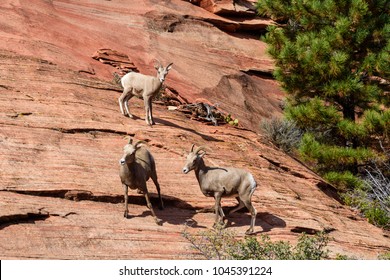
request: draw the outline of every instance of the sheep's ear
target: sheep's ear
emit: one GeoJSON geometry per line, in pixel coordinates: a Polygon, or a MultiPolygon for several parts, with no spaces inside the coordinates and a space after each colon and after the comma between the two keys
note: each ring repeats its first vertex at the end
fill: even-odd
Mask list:
{"type": "Polygon", "coordinates": [[[139,140],[141,141],[137,141],[134,145],[134,146],[136,150],[142,147],[143,144],[145,144],[147,143],[143,140],[139,140]]]}
{"type": "Polygon", "coordinates": [[[199,158],[203,158],[204,155],[206,155],[206,151],[201,151],[201,153],[197,154],[199,158]]]}
{"type": "Polygon", "coordinates": [[[172,67],[173,63],[171,63],[167,65],[166,70],[169,71],[172,67]]]}

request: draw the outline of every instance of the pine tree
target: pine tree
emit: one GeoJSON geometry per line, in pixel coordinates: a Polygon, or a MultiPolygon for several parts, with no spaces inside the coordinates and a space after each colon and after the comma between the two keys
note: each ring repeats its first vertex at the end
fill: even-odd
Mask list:
{"type": "Polygon", "coordinates": [[[312,162],[324,176],[341,186],[352,187],[358,184],[355,176],[367,165],[374,160],[389,160],[384,150],[389,151],[390,115],[390,0],[347,0],[343,1],[327,0],[258,0],[258,10],[260,14],[271,17],[278,22],[277,26],[270,27],[264,39],[269,45],[269,52],[275,60],[276,68],[274,74],[288,95],[285,111],[286,116],[294,121],[306,132],[302,140],[300,151],[307,160],[312,162]]]}

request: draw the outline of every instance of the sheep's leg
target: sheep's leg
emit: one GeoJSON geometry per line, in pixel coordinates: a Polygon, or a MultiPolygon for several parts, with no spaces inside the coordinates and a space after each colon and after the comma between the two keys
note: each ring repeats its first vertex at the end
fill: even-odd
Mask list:
{"type": "Polygon", "coordinates": [[[129,110],[129,106],[128,104],[129,100],[133,97],[133,94],[130,93],[125,99],[124,102],[124,106],[128,116],[130,117],[128,118],[133,118],[133,116],[130,112],[129,110]]]}
{"type": "Polygon", "coordinates": [[[160,202],[160,204],[159,209],[162,210],[164,209],[164,206],[160,191],[160,186],[158,182],[156,172],[154,172],[156,171],[152,172],[151,177],[156,187],[158,194],[160,202]]]}
{"type": "Polygon", "coordinates": [[[153,126],[154,124],[155,126],[155,123],[153,118],[152,109],[153,111],[152,106],[152,98],[150,98],[148,102],[149,104],[149,120],[153,126]]]}
{"type": "Polygon", "coordinates": [[[125,106],[124,102],[126,99],[128,95],[131,91],[133,89],[129,88],[124,88],[123,92],[119,98],[118,99],[119,104],[120,108],[122,114],[126,116],[126,111],[125,113],[124,106],[125,106]]]}
{"type": "Polygon", "coordinates": [[[124,200],[125,206],[124,217],[127,218],[128,216],[128,186],[124,184],[123,183],[124,191],[124,200]]]}
{"type": "Polygon", "coordinates": [[[152,124],[150,119],[149,118],[150,114],[150,110],[149,101],[150,97],[144,96],[144,100],[145,114],[145,118],[146,124],[151,126],[152,124]]]}
{"type": "Polygon", "coordinates": [[[250,211],[251,215],[251,220],[250,227],[246,232],[245,234],[250,235],[248,234],[253,234],[255,223],[255,221],[257,213],[256,209],[254,208],[251,202],[250,198],[248,199],[243,200],[243,202],[248,210],[250,211]]]}
{"type": "Polygon", "coordinates": [[[245,207],[245,205],[240,198],[237,198],[237,199],[239,203],[239,204],[228,213],[229,215],[234,213],[240,210],[245,207]]]}
{"type": "Polygon", "coordinates": [[[146,190],[144,194],[147,204],[148,209],[149,208],[156,223],[156,224],[161,226],[162,224],[162,220],[158,218],[157,217],[154,211],[151,203],[149,197],[148,191],[146,190]]]}
{"type": "Polygon", "coordinates": [[[215,200],[215,204],[214,208],[215,212],[215,221],[214,226],[215,226],[219,223],[223,224],[223,220],[225,216],[223,210],[221,206],[221,200],[222,194],[220,193],[215,193],[214,196],[215,200]]]}

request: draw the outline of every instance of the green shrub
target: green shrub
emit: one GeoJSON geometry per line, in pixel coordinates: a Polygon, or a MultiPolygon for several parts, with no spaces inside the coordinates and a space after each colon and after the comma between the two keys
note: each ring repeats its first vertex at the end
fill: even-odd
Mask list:
{"type": "Polygon", "coordinates": [[[350,258],[346,255],[337,254],[335,259],[338,260],[349,260],[350,258]]]}
{"type": "Polygon", "coordinates": [[[229,253],[233,259],[244,260],[283,260],[294,259],[292,249],[292,247],[289,242],[282,241],[272,242],[268,235],[261,235],[259,241],[254,237],[248,237],[241,241],[238,241],[236,245],[233,250],[229,253]]]}
{"type": "Polygon", "coordinates": [[[361,187],[363,183],[363,181],[348,171],[342,172],[337,172],[333,171],[325,174],[323,176],[329,183],[335,186],[336,186],[339,191],[345,191],[353,189],[357,187],[361,187]]]}
{"type": "Polygon", "coordinates": [[[369,222],[380,227],[389,228],[390,226],[390,218],[387,212],[382,208],[381,208],[377,202],[371,202],[366,209],[362,209],[365,216],[368,220],[369,222]]]}
{"type": "Polygon", "coordinates": [[[185,230],[182,234],[192,245],[192,247],[198,251],[205,259],[211,259],[224,260],[231,259],[229,253],[236,244],[236,240],[235,240],[232,232],[225,230],[224,231],[222,226],[217,226],[213,229],[200,232],[198,236],[193,235],[189,233],[185,230]]]}
{"type": "Polygon", "coordinates": [[[325,250],[325,248],[330,239],[328,235],[322,232],[318,232],[315,236],[309,236],[303,233],[299,238],[298,243],[295,248],[294,259],[299,260],[318,260],[323,259],[328,257],[329,250],[325,250]]]}
{"type": "Polygon", "coordinates": [[[232,114],[228,114],[225,118],[225,122],[229,124],[230,125],[234,126],[238,126],[239,122],[240,121],[236,118],[234,118],[230,115],[232,114]]]}
{"type": "Polygon", "coordinates": [[[292,246],[289,242],[283,241],[271,241],[269,235],[261,235],[259,239],[255,237],[247,237],[241,240],[236,239],[234,233],[229,230],[225,230],[219,227],[201,232],[197,237],[184,230],[183,235],[202,256],[207,259],[213,259],[226,260],[230,259],[243,260],[316,260],[327,258],[329,251],[325,249],[329,240],[328,235],[321,232],[313,236],[302,234],[299,238],[296,246],[292,246]]]}
{"type": "Polygon", "coordinates": [[[366,186],[365,187],[357,188],[353,190],[342,195],[343,200],[347,205],[358,208],[367,219],[371,223],[375,225],[386,229],[390,228],[390,216],[388,212],[384,210],[377,201],[370,198],[369,193],[366,186]]]}
{"type": "Polygon", "coordinates": [[[302,139],[299,149],[302,156],[303,157],[308,160],[315,160],[318,170],[328,172],[337,170],[337,171],[341,170],[342,171],[352,169],[358,164],[362,164],[375,156],[375,154],[373,150],[361,147],[354,149],[344,146],[345,147],[333,145],[323,144],[318,141],[313,134],[309,133],[305,133],[302,139]]]}
{"type": "Polygon", "coordinates": [[[381,254],[378,256],[378,259],[383,260],[390,260],[390,252],[386,252],[381,254]]]}

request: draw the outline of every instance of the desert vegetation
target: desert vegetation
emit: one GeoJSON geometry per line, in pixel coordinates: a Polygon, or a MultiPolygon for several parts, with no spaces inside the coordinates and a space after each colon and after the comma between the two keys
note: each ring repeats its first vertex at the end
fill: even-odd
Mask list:
{"type": "Polygon", "coordinates": [[[386,228],[390,226],[389,196],[390,156],[390,112],[389,108],[390,76],[390,18],[388,1],[353,0],[340,3],[336,1],[277,1],[259,0],[257,6],[260,14],[274,19],[281,25],[268,27],[268,32],[262,39],[269,44],[269,52],[276,62],[275,76],[287,94],[283,119],[263,122],[261,126],[270,140],[277,146],[289,153],[299,157],[337,188],[346,203],[353,207],[358,207],[371,223],[386,228]]]}
{"type": "Polygon", "coordinates": [[[301,234],[296,245],[292,245],[289,241],[272,241],[268,235],[263,234],[258,238],[252,236],[242,239],[238,239],[236,234],[232,230],[224,229],[221,226],[216,228],[204,231],[197,235],[192,234],[185,230],[183,235],[191,244],[198,254],[193,257],[199,257],[207,259],[228,260],[319,260],[329,258],[329,251],[326,247],[331,238],[326,233],[320,232],[313,236],[305,234],[301,234]]]}

